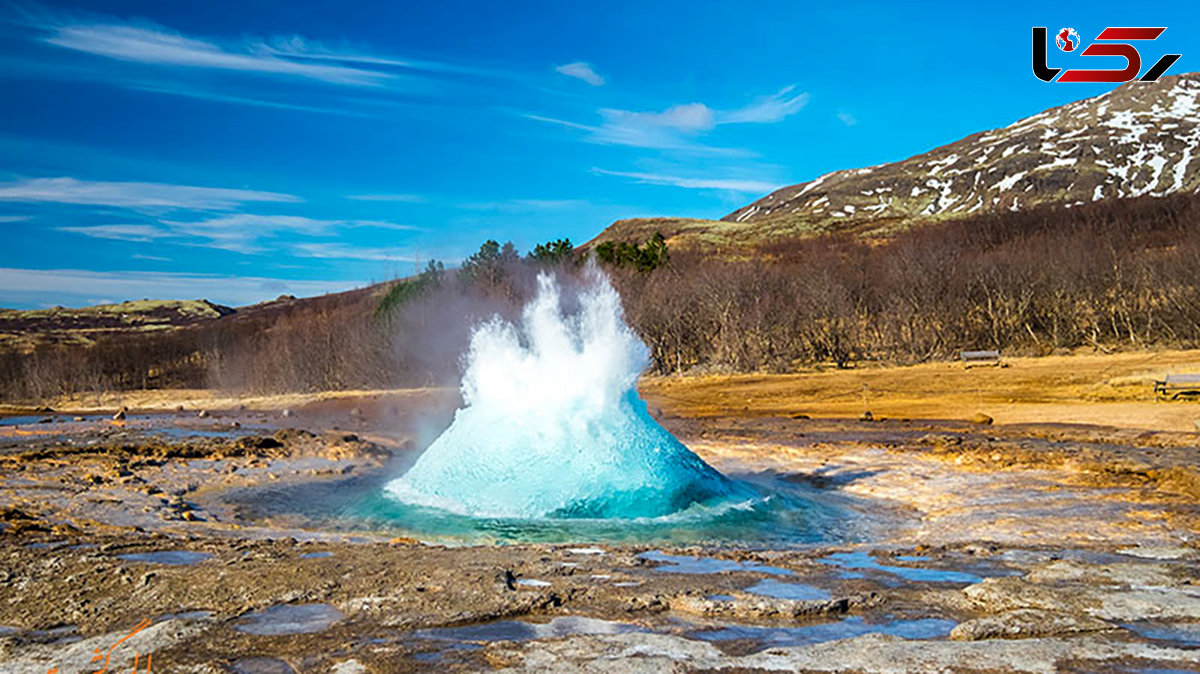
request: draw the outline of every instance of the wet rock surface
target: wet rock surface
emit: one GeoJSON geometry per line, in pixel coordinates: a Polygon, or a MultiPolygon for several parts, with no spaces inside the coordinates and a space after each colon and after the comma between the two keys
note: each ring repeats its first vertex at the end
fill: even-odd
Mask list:
{"type": "Polygon", "coordinates": [[[173,672],[610,671],[1122,671],[1200,669],[1200,552],[1195,545],[1197,504],[1184,482],[1137,476],[1128,462],[1153,461],[1157,476],[1185,470],[1184,438],[1082,431],[801,419],[670,419],[669,428],[723,471],[798,484],[861,513],[863,540],[772,549],[592,543],[473,545],[417,540],[391,530],[327,528],[310,518],[251,506],[286,485],[341,485],[387,473],[411,458],[416,436],[403,426],[334,431],[315,409],[296,414],[310,427],[278,428],[256,418],[213,410],[201,428],[195,414],[186,414],[186,436],[162,421],[130,429],[142,416],[52,423],[58,435],[33,434],[0,444],[0,672],[95,671],[94,654],[108,653],[110,670],[129,669],[152,655],[154,669],[173,672]]]}

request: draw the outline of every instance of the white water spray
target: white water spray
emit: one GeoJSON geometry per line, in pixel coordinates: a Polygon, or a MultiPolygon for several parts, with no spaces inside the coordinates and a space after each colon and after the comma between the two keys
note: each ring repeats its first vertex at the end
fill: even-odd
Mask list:
{"type": "Polygon", "coordinates": [[[665,516],[697,504],[707,505],[734,497],[740,489],[701,460],[651,418],[635,389],[636,379],[648,364],[648,350],[624,322],[618,295],[601,273],[591,271],[587,289],[580,297],[578,312],[565,315],[557,282],[547,274],[539,275],[537,297],[525,307],[519,328],[497,317],[477,327],[472,336],[462,387],[464,403],[451,425],[426,451],[407,473],[386,485],[388,494],[403,501],[466,515],[503,517],[632,518],[665,516]]]}

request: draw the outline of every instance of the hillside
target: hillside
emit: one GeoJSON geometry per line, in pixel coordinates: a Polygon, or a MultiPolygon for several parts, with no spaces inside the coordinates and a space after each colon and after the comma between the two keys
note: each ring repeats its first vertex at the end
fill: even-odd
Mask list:
{"type": "Polygon", "coordinates": [[[235,324],[249,321],[270,322],[272,316],[297,309],[316,310],[353,303],[362,296],[376,298],[386,291],[387,284],[378,284],[365,288],[302,299],[286,295],[270,301],[235,308],[217,304],[205,299],[191,300],[160,300],[146,299],[76,308],[58,307],[34,310],[0,309],[0,349],[27,352],[39,346],[60,345],[91,345],[104,338],[138,334],[143,335],[166,332],[179,328],[200,327],[216,323],[235,324]]]}
{"type": "Polygon", "coordinates": [[[168,329],[215,319],[235,313],[234,309],[204,300],[139,300],[80,308],[57,307],[40,310],[26,310],[0,309],[0,346],[28,349],[37,344],[56,343],[90,343],[101,335],[132,331],[143,332],[168,329]]]}
{"type": "Polygon", "coordinates": [[[762,244],[832,232],[848,233],[867,238],[887,237],[918,226],[996,212],[1020,210],[1043,204],[1077,205],[1103,199],[1166,195],[1200,190],[1200,116],[1200,73],[1187,73],[1151,83],[1128,83],[1108,93],[1054,108],[998,129],[979,133],[903,161],[830,173],[806,183],[785,187],[724,217],[721,221],[668,219],[618,221],[594,240],[637,240],[658,226],[674,246],[703,248],[762,244]]]}

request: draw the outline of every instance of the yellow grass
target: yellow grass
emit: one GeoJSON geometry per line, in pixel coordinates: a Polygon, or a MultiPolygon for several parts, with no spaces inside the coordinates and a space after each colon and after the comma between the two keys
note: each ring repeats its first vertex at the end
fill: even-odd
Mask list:
{"type": "Polygon", "coordinates": [[[1036,423],[1076,423],[1156,430],[1196,431],[1200,415],[1200,402],[1157,402],[1152,389],[1153,381],[1169,373],[1200,373],[1200,350],[1078,355],[1004,359],[1006,367],[974,367],[967,370],[962,364],[941,362],[911,366],[817,371],[798,374],[644,378],[640,389],[651,404],[685,416],[732,415],[783,415],[806,414],[813,417],[857,417],[870,410],[875,417],[966,420],[981,412],[990,416],[999,424],[1036,423]]]}
{"type": "MultiPolygon", "coordinates": [[[[877,418],[968,420],[980,412],[992,417],[997,424],[1042,423],[1086,424],[1153,430],[1196,432],[1200,414],[1200,402],[1156,401],[1151,383],[1170,373],[1200,373],[1200,350],[1057,356],[1005,359],[1005,367],[965,367],[959,363],[940,362],[906,367],[869,367],[847,370],[831,369],[794,374],[684,377],[644,377],[639,386],[650,405],[682,416],[795,415],[836,418],[858,417],[868,410],[877,418]]],[[[435,389],[395,389],[242,396],[211,390],[167,390],[120,392],[49,401],[59,411],[134,409],[229,409],[244,405],[249,409],[278,410],[317,402],[387,396],[416,396],[432,393],[435,389]]]]}

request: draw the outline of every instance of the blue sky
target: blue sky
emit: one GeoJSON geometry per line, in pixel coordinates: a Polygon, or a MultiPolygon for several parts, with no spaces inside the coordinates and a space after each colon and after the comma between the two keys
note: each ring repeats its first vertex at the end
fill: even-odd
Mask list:
{"type": "MultiPolygon", "coordinates": [[[[1168,26],[1163,38],[1142,47],[1146,67],[1163,52],[1184,54],[1168,74],[1195,70],[1200,53],[1200,12],[1193,3],[1010,5],[992,3],[604,2],[319,2],[311,1],[31,3],[0,2],[0,306],[31,308],[150,297],[195,298],[242,305],[284,294],[313,295],[406,274],[432,257],[454,263],[487,239],[512,240],[521,250],[562,235],[583,243],[619,217],[666,215],[717,218],[777,188],[834,170],[894,161],[1066,102],[1104,92],[1109,85],[1044,84],[1029,72],[1031,26],[1074,27],[1087,42],[1107,25],[1168,26]]],[[[1052,65],[1071,66],[1073,57],[1051,49],[1052,65]]]]}

